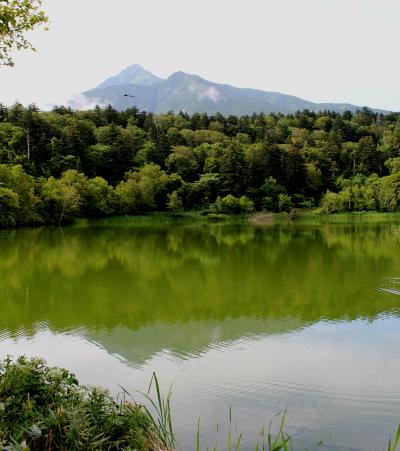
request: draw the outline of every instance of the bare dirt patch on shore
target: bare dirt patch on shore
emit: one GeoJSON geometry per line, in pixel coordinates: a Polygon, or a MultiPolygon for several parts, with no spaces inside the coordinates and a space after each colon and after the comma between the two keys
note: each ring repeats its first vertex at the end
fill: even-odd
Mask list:
{"type": "Polygon", "coordinates": [[[274,218],[275,214],[271,212],[259,212],[254,214],[249,218],[249,222],[252,224],[257,225],[272,225],[274,222],[274,218]]]}

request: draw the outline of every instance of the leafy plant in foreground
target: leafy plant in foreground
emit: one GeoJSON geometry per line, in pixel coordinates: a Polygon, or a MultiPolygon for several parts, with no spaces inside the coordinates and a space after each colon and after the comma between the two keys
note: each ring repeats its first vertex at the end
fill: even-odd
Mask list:
{"type": "Polygon", "coordinates": [[[150,450],[165,449],[168,436],[159,433],[155,419],[149,416],[146,408],[133,402],[127,402],[124,397],[120,402],[116,402],[107,391],[99,388],[91,388],[80,385],[74,375],[63,369],[47,367],[43,360],[21,357],[14,361],[8,357],[0,366],[0,448],[7,450],[27,449],[32,450],[76,450],[80,449],[91,450],[119,450],[123,449],[150,450]]]}

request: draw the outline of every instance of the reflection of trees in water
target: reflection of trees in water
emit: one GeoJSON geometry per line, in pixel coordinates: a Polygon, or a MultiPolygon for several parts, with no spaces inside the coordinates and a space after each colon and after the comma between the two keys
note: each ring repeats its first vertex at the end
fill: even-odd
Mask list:
{"type": "Polygon", "coordinates": [[[373,290],[387,273],[399,274],[398,249],[400,237],[390,226],[380,227],[284,227],[264,229],[241,226],[212,225],[196,227],[132,228],[83,227],[79,228],[23,230],[4,232],[0,235],[0,307],[2,311],[0,327],[14,330],[22,324],[29,328],[36,321],[48,320],[55,329],[81,325],[113,328],[119,325],[135,328],[158,321],[169,323],[180,321],[251,317],[264,318],[291,317],[311,322],[323,318],[335,320],[361,317],[372,317],[393,307],[393,299],[373,290]]]}

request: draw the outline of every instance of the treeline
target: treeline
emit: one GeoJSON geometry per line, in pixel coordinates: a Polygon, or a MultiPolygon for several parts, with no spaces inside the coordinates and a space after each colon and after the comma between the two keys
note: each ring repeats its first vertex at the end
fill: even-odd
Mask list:
{"type": "Polygon", "coordinates": [[[40,223],[60,223],[75,217],[97,217],[118,214],[133,214],[150,211],[202,210],[217,213],[247,213],[255,210],[288,211],[294,208],[318,208],[325,213],[348,210],[370,210],[391,211],[400,210],[400,114],[377,114],[365,108],[355,113],[312,112],[304,111],[292,115],[260,114],[242,117],[200,114],[188,115],[184,113],[156,115],[132,108],[120,113],[110,106],[86,111],[76,111],[63,107],[56,107],[50,112],[41,112],[33,105],[27,108],[17,104],[8,108],[0,104],[0,225],[7,226],[40,223]]]}

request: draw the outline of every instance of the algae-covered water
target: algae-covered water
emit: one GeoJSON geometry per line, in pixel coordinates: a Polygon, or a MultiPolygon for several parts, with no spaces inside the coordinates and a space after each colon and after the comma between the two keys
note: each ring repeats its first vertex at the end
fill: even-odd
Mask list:
{"type": "Polygon", "coordinates": [[[232,410],[232,434],[243,432],[242,449],[252,449],[263,425],[267,425],[274,415],[287,408],[287,431],[305,446],[314,450],[321,439],[327,449],[381,450],[400,421],[400,269],[400,228],[393,222],[368,224],[286,224],[264,227],[241,224],[190,224],[110,220],[59,228],[22,229],[0,232],[0,356],[21,354],[44,357],[52,364],[66,367],[76,373],[83,383],[105,385],[116,394],[123,387],[139,398],[135,390],[145,390],[154,370],[166,391],[173,382],[173,419],[181,450],[195,449],[197,422],[199,417],[202,444],[226,449],[230,406],[232,410]]]}

